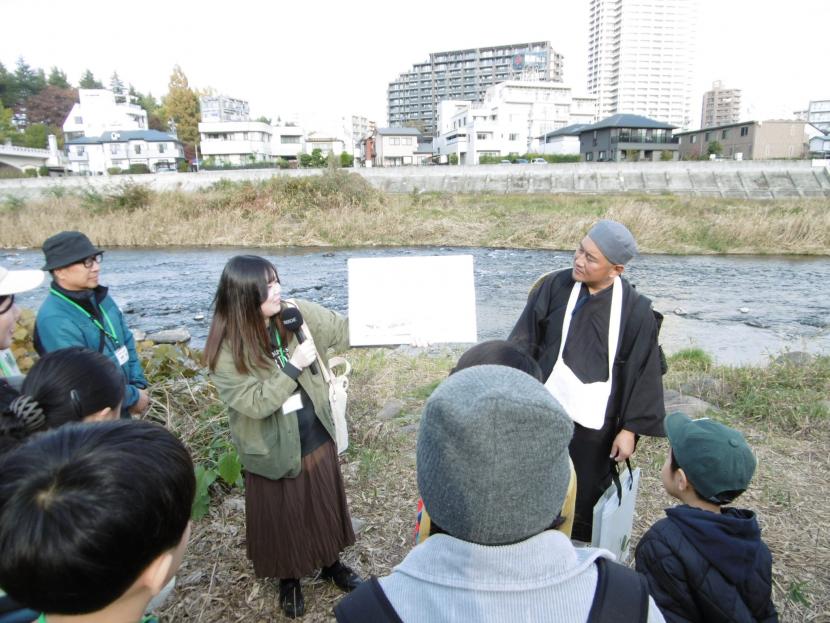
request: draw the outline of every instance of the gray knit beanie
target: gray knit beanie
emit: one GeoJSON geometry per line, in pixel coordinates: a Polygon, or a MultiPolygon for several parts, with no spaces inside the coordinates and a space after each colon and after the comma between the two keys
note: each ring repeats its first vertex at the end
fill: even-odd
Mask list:
{"type": "Polygon", "coordinates": [[[626,226],[621,223],[610,220],[600,220],[590,229],[587,235],[597,246],[606,258],[613,264],[624,265],[638,253],[637,245],[633,236],[626,226]]]}
{"type": "Polygon", "coordinates": [[[482,365],[460,370],[443,382],[427,401],[421,421],[417,446],[417,475],[419,490],[432,521],[448,534],[465,541],[486,545],[502,545],[521,541],[550,528],[563,506],[570,477],[568,448],[573,432],[572,421],[544,385],[524,372],[504,366],[482,365]]]}

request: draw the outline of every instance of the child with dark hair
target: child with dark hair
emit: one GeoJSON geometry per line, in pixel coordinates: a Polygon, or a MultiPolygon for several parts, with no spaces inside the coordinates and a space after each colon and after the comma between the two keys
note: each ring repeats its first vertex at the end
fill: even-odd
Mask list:
{"type": "Polygon", "coordinates": [[[771,596],[771,555],[761,536],[755,513],[749,510],[725,507],[747,489],[755,470],[756,459],[741,433],[708,418],[692,420],[681,412],[667,415],[664,426],[671,447],[662,471],[663,485],[667,492],[684,504],[666,510],[667,517],[655,523],[642,537],[636,549],[636,570],[647,578],[651,594],[668,622],[692,622],[699,623],[777,621],[778,617],[771,596]]]}
{"type": "Polygon", "coordinates": [[[112,361],[103,354],[80,347],[70,347],[45,354],[32,368],[23,383],[20,395],[11,400],[4,400],[0,410],[0,454],[15,446],[31,434],[50,429],[72,422],[88,422],[118,418],[125,389],[123,377],[112,361]]]}
{"type": "Polygon", "coordinates": [[[40,622],[96,621],[140,622],[148,602],[171,580],[182,559],[190,530],[190,513],[196,486],[191,458],[184,445],[163,427],[149,422],[120,420],[83,425],[68,425],[37,436],[0,459],[0,584],[16,601],[41,613],[40,622]]]}

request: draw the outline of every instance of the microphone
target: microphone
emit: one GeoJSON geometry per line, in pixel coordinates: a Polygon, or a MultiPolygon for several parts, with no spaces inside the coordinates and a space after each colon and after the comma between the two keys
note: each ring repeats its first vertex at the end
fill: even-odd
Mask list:
{"type": "MultiPolygon", "coordinates": [[[[285,328],[289,331],[295,334],[299,343],[305,342],[306,336],[302,329],[303,319],[302,314],[298,308],[294,307],[286,307],[281,312],[280,317],[285,328]]],[[[318,374],[318,367],[316,361],[310,364],[309,368],[314,375],[318,374]]]]}

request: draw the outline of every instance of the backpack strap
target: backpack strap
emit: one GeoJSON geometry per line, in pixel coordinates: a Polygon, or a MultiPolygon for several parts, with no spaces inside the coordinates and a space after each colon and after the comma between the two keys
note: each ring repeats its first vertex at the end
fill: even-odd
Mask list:
{"type": "Polygon", "coordinates": [[[376,577],[372,576],[369,580],[365,581],[334,606],[335,619],[340,623],[403,623],[391,603],[386,596],[376,577]]]}
{"type": "Polygon", "coordinates": [[[595,562],[598,574],[597,586],[588,618],[588,623],[646,623],[648,615],[649,595],[645,578],[635,571],[627,567],[604,558],[598,558],[595,562]]]}

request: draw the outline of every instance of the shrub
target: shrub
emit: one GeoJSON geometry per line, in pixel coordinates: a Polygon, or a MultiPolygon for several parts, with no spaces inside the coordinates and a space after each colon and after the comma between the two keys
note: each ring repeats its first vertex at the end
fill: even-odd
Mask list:
{"type": "Polygon", "coordinates": [[[177,163],[177,171],[180,172],[186,172],[190,171],[188,162],[185,160],[178,160],[177,163]]]}
{"type": "Polygon", "coordinates": [[[24,170],[24,176],[32,178],[37,177],[38,173],[37,169],[33,168],[28,168],[24,170]]]}
{"type": "Polygon", "coordinates": [[[49,175],[49,168],[44,165],[43,165],[38,168],[38,175],[42,177],[48,177],[49,175]]]}
{"type": "Polygon", "coordinates": [[[662,152],[661,150],[660,160],[663,161],[669,161],[673,160],[673,152],[669,150],[663,150],[662,152]]]}
{"type": "Polygon", "coordinates": [[[149,174],[151,169],[145,164],[139,163],[129,165],[129,174],[149,174]]]}
{"type": "Polygon", "coordinates": [[[122,169],[119,167],[111,167],[107,168],[107,173],[110,175],[118,175],[122,173],[122,169]]]}

